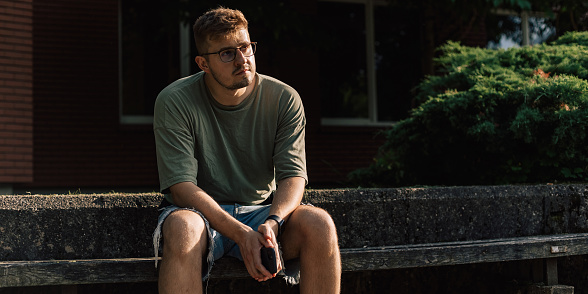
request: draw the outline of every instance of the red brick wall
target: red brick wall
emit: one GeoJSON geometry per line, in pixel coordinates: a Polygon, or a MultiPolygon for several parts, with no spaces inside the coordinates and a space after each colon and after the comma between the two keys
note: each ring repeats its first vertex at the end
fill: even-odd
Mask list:
{"type": "Polygon", "coordinates": [[[307,135],[307,167],[309,171],[310,188],[335,187],[346,186],[347,175],[352,171],[361,168],[368,167],[373,161],[378,149],[384,142],[384,136],[379,133],[380,128],[372,127],[319,127],[315,126],[310,129],[311,134],[307,135]]]}
{"type": "Polygon", "coordinates": [[[98,187],[115,190],[121,187],[146,186],[157,186],[153,137],[151,127],[127,127],[119,123],[118,0],[52,0],[34,2],[34,111],[35,115],[34,130],[34,156],[35,180],[31,187],[63,187],[74,190],[86,187],[98,187]]]}
{"type": "Polygon", "coordinates": [[[0,183],[6,183],[11,184],[16,183],[29,182],[33,181],[33,49],[32,0],[23,0],[19,1],[0,1],[0,183]]]}

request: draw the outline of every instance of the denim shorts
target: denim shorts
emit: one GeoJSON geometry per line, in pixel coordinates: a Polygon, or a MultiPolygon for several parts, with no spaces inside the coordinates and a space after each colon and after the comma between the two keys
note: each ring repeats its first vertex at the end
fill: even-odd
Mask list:
{"type": "MultiPolygon", "coordinates": [[[[161,208],[156,229],[153,235],[153,241],[155,257],[158,257],[161,250],[162,227],[165,220],[171,213],[177,210],[189,210],[201,216],[205,223],[208,233],[208,253],[206,262],[207,266],[202,272],[202,281],[207,280],[213,267],[215,261],[224,256],[231,256],[243,260],[238,245],[232,240],[222,235],[211,227],[208,221],[203,214],[196,210],[191,208],[182,208],[171,204],[161,208]]],[[[255,230],[267,219],[271,205],[258,205],[244,206],[237,204],[231,205],[221,205],[219,206],[240,222],[247,225],[255,230]]],[[[289,284],[298,284],[300,275],[300,268],[298,259],[286,263],[282,262],[283,269],[281,273],[289,284]]]]}

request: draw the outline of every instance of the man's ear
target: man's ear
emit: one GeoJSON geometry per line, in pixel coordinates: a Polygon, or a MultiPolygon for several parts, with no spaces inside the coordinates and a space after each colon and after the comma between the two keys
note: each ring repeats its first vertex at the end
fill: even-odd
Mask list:
{"type": "Polygon", "coordinates": [[[198,65],[201,70],[208,73],[209,71],[208,63],[206,59],[207,58],[205,58],[201,56],[196,56],[195,59],[196,64],[198,65]]]}

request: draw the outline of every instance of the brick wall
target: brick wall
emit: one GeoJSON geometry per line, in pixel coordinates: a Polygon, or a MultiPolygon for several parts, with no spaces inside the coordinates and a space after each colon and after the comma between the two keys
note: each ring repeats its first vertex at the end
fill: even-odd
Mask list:
{"type": "Polygon", "coordinates": [[[324,188],[344,186],[348,186],[347,181],[348,174],[356,169],[368,167],[372,162],[377,153],[379,147],[384,143],[385,139],[384,135],[378,133],[384,128],[374,127],[322,127],[314,125],[310,128],[307,137],[307,166],[309,173],[310,188],[324,188]]]}
{"type": "Polygon", "coordinates": [[[23,0],[19,1],[0,1],[0,183],[8,184],[28,182],[33,181],[33,51],[32,0],[23,0]]]}
{"type": "Polygon", "coordinates": [[[40,188],[55,187],[73,190],[86,187],[95,187],[116,190],[122,187],[157,187],[154,146],[151,126],[135,127],[122,125],[119,121],[118,0],[52,0],[48,1],[34,1],[34,111],[35,115],[34,126],[34,158],[35,182],[25,187],[36,187],[40,188]]]}

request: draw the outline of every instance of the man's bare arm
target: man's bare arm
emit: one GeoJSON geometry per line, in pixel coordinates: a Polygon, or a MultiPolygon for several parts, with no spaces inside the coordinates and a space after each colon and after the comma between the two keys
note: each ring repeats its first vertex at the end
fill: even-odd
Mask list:
{"type": "Polygon", "coordinates": [[[237,243],[241,250],[245,264],[250,275],[257,280],[261,281],[273,277],[262,265],[259,251],[263,245],[267,242],[260,233],[252,229],[248,226],[238,221],[220,207],[208,194],[193,183],[189,182],[183,182],[173,185],[170,189],[174,203],[180,207],[191,207],[202,213],[210,223],[211,227],[237,243]],[[244,251],[249,254],[243,254],[244,251]]]}
{"type": "MultiPolygon", "coordinates": [[[[262,246],[277,248],[277,238],[278,226],[276,222],[272,220],[267,221],[259,227],[257,232],[253,230],[248,226],[243,224],[235,219],[221,208],[208,194],[193,183],[189,182],[184,182],[173,185],[170,189],[174,203],[180,207],[191,207],[202,213],[207,219],[212,227],[223,235],[236,242],[239,246],[246,266],[250,275],[259,281],[264,281],[273,277],[261,264],[261,260],[259,250],[262,246]]],[[[281,180],[278,184],[270,210],[270,215],[274,214],[277,215],[286,221],[291,213],[298,207],[302,199],[305,185],[305,179],[300,177],[292,177],[281,180]]]]}
{"type": "Polygon", "coordinates": [[[223,235],[235,241],[242,239],[244,234],[252,229],[236,220],[219,206],[217,202],[212,199],[208,194],[193,183],[189,182],[183,182],[173,185],[170,189],[173,201],[178,207],[188,207],[193,208],[202,213],[207,219],[212,227],[223,235]]]}
{"type": "MultiPolygon", "coordinates": [[[[275,193],[270,210],[270,215],[277,215],[285,221],[289,218],[290,214],[299,206],[303,196],[305,184],[306,182],[304,178],[298,177],[292,177],[281,180],[278,184],[278,187],[275,193]]],[[[278,228],[278,223],[273,220],[267,220],[265,223],[259,226],[258,231],[262,234],[265,241],[264,246],[278,248],[277,240],[278,228]]],[[[276,261],[280,261],[279,252],[276,255],[276,261]]],[[[278,271],[281,270],[281,264],[278,262],[278,271]]]]}
{"type": "Polygon", "coordinates": [[[278,184],[270,210],[270,215],[276,215],[280,217],[286,222],[290,215],[300,204],[302,200],[304,191],[305,184],[306,182],[304,178],[298,177],[292,177],[281,180],[278,184]]]}

